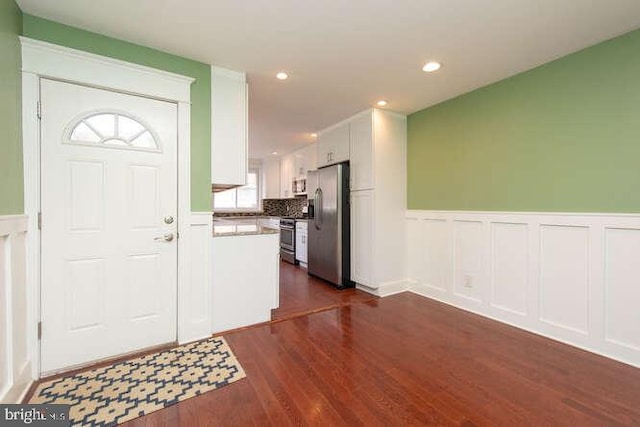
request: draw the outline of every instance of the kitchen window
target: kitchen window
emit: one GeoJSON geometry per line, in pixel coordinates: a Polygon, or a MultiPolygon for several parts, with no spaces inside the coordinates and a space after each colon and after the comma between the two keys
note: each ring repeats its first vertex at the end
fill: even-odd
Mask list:
{"type": "Polygon", "coordinates": [[[259,168],[249,168],[247,176],[247,185],[220,192],[214,193],[214,211],[260,211],[260,197],[261,179],[260,181],[261,172],[259,168]]]}

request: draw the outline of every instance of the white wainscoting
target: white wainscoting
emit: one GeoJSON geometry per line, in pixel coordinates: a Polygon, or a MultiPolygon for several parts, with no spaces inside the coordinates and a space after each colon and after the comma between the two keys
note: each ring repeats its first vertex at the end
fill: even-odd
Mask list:
{"type": "Polygon", "coordinates": [[[25,237],[27,229],[27,217],[23,215],[0,216],[0,403],[18,403],[31,384],[31,370],[29,354],[27,329],[28,313],[26,279],[26,260],[25,237]]]}
{"type": "Polygon", "coordinates": [[[178,255],[186,257],[189,271],[187,280],[185,280],[186,286],[179,290],[179,328],[178,339],[181,344],[204,338],[211,335],[211,312],[212,308],[211,297],[212,279],[211,275],[212,261],[211,247],[212,233],[212,212],[195,212],[191,214],[189,231],[190,235],[190,243],[184,254],[178,255]]]}
{"type": "Polygon", "coordinates": [[[640,215],[473,212],[451,211],[407,211],[408,274],[413,292],[636,366],[640,367],[640,215]]]}

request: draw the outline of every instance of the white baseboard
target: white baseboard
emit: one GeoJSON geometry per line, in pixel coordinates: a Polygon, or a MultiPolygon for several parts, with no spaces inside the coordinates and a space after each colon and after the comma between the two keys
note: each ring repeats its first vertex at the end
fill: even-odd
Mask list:
{"type": "Polygon", "coordinates": [[[3,396],[0,396],[0,403],[5,404],[16,404],[21,403],[29,389],[34,382],[31,375],[31,363],[29,362],[24,365],[19,374],[14,380],[11,386],[3,396]]]}
{"type": "Polygon", "coordinates": [[[640,275],[640,215],[614,214],[532,213],[443,211],[408,211],[406,220],[408,249],[408,275],[412,292],[605,356],[640,367],[640,311],[636,307],[640,297],[640,287],[635,286],[640,275]]]}

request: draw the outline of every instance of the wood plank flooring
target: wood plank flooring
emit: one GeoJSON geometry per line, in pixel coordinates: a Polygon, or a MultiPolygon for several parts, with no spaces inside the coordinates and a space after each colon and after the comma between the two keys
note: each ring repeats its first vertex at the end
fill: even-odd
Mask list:
{"type": "Polygon", "coordinates": [[[353,303],[373,300],[378,298],[367,293],[352,288],[339,290],[322,280],[307,274],[307,270],[285,262],[280,262],[280,307],[272,312],[272,320],[282,320],[310,313],[353,303]]]}
{"type": "Polygon", "coordinates": [[[640,369],[612,361],[410,293],[344,305],[336,308],[233,333],[225,336],[246,372],[247,378],[222,388],[130,422],[126,426],[245,426],[260,425],[399,426],[412,425],[593,426],[640,425],[640,369]]]}

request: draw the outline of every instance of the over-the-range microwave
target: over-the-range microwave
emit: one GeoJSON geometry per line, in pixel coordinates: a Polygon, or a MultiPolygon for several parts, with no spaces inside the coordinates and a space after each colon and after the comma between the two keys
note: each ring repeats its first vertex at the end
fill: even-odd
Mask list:
{"type": "Polygon", "coordinates": [[[306,182],[307,180],[303,178],[304,179],[294,179],[292,182],[292,191],[294,195],[306,195],[307,193],[306,182]]]}

